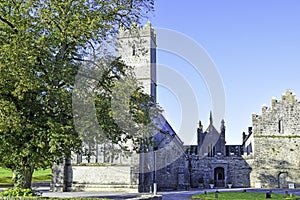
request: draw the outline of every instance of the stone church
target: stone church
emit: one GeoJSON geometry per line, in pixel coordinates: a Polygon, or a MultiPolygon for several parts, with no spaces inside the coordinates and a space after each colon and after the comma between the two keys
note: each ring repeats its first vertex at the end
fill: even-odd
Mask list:
{"type": "MultiPolygon", "coordinates": [[[[221,127],[215,127],[213,123],[213,111],[209,116],[209,124],[205,130],[200,120],[196,133],[197,137],[197,145],[184,145],[163,115],[158,116],[159,129],[153,133],[154,144],[147,153],[129,155],[107,143],[97,144],[89,158],[84,155],[76,155],[59,165],[54,165],[51,187],[53,191],[131,191],[148,192],[153,191],[154,182],[159,190],[183,190],[198,187],[209,188],[211,184],[219,188],[227,187],[229,183],[234,187],[287,187],[289,183],[293,183],[296,187],[300,187],[300,154],[299,150],[300,138],[300,103],[291,92],[287,91],[280,100],[273,99],[271,108],[263,107],[261,115],[252,114],[252,127],[248,127],[248,133],[243,133],[243,140],[241,145],[226,145],[226,131],[225,120],[221,121],[221,127]]],[[[120,47],[118,52],[126,64],[134,67],[137,78],[144,88],[144,92],[153,96],[156,102],[156,33],[149,22],[142,28],[134,24],[129,30],[120,29],[119,36],[120,47]]]]}
{"type": "MultiPolygon", "coordinates": [[[[98,144],[89,151],[89,156],[83,155],[73,155],[72,159],[68,159],[63,163],[54,166],[51,187],[53,191],[92,191],[96,190],[109,191],[133,191],[148,192],[153,190],[154,183],[157,183],[159,190],[166,189],[184,189],[190,186],[186,177],[189,177],[186,165],[187,156],[185,154],[183,143],[172,128],[163,115],[159,115],[155,122],[159,129],[152,133],[155,145],[151,147],[147,153],[142,153],[138,154],[134,153],[130,154],[122,151],[108,141],[98,144]]],[[[135,23],[129,30],[120,29],[118,38],[119,46],[118,52],[124,62],[128,65],[134,67],[135,73],[137,79],[143,87],[145,93],[150,94],[156,103],[156,35],[149,22],[143,27],[138,27],[135,23]]],[[[88,144],[83,144],[83,148],[87,148],[88,144]]]]}

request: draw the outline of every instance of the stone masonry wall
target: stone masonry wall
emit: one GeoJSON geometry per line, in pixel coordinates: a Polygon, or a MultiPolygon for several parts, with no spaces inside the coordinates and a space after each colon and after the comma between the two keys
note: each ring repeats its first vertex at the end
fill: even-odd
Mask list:
{"type": "Polygon", "coordinates": [[[232,182],[233,187],[250,187],[250,175],[251,169],[247,162],[241,157],[234,156],[230,157],[219,157],[206,157],[199,160],[194,159],[192,163],[192,187],[197,187],[199,184],[199,178],[203,178],[205,188],[209,188],[209,181],[214,178],[214,169],[218,167],[224,168],[224,174],[225,188],[229,181],[232,182]]]}
{"type": "Polygon", "coordinates": [[[256,154],[254,156],[253,169],[251,183],[252,186],[255,186],[255,182],[259,184],[263,187],[287,187],[288,182],[295,183],[297,187],[300,187],[300,150],[298,146],[300,143],[300,138],[292,137],[285,137],[265,136],[263,137],[255,137],[255,150],[256,154]],[[284,174],[285,172],[286,174],[285,180],[280,180],[280,174],[284,174]]]}
{"type": "Polygon", "coordinates": [[[262,111],[262,115],[253,114],[252,118],[253,124],[254,148],[253,164],[252,165],[253,170],[251,176],[251,186],[274,187],[287,187],[287,183],[295,183],[296,187],[300,187],[300,147],[299,149],[300,141],[300,103],[296,98],[294,94],[287,90],[282,96],[281,102],[273,98],[272,101],[272,107],[270,108],[263,106],[262,111]]]}
{"type": "Polygon", "coordinates": [[[131,176],[131,166],[72,166],[73,179],[72,186],[72,191],[133,191],[137,192],[137,183],[132,183],[131,176]]]}
{"type": "Polygon", "coordinates": [[[169,139],[164,139],[161,144],[163,147],[156,152],[155,157],[155,169],[157,170],[155,173],[155,181],[157,184],[158,190],[169,190],[184,189],[189,186],[187,167],[187,162],[181,142],[177,136],[173,137],[169,137],[169,139]]]}

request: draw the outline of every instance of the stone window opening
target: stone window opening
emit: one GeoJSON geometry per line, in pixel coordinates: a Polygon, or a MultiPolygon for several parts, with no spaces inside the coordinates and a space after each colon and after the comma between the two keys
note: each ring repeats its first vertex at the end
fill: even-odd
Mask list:
{"type": "Polygon", "coordinates": [[[135,56],[136,54],[136,49],[135,44],[133,44],[132,49],[132,55],[135,56]]]}
{"type": "Polygon", "coordinates": [[[278,123],[278,131],[279,133],[283,133],[283,121],[281,118],[278,123]]]}

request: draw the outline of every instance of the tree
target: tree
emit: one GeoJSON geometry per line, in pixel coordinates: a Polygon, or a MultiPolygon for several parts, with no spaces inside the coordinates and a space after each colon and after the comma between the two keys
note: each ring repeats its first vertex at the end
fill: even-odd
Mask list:
{"type": "MultiPolygon", "coordinates": [[[[18,0],[10,1],[0,1],[0,68],[1,72],[0,83],[0,147],[1,165],[11,169],[15,172],[14,187],[27,188],[31,187],[31,179],[34,169],[48,167],[52,165],[55,159],[70,156],[71,152],[80,149],[81,141],[74,129],[72,107],[72,90],[74,86],[75,76],[79,68],[93,50],[110,36],[117,33],[119,25],[127,27],[133,22],[143,19],[149,11],[153,11],[153,0],[70,0],[62,1],[40,0],[18,0]]],[[[103,76],[103,83],[107,81],[107,77],[103,76]]]]}
{"type": "Polygon", "coordinates": [[[100,144],[106,144],[110,146],[111,150],[119,153],[123,152],[127,155],[134,151],[141,152],[141,145],[143,145],[143,151],[146,151],[153,141],[152,134],[158,129],[157,125],[158,121],[157,117],[161,111],[160,107],[155,104],[154,100],[150,95],[144,94],[142,88],[135,77],[134,71],[130,66],[126,66],[120,58],[112,60],[112,63],[105,61],[106,65],[110,66],[104,71],[100,70],[103,76],[99,76],[99,68],[96,61],[90,65],[86,66],[81,69],[81,75],[77,76],[76,87],[73,92],[73,110],[77,133],[80,133],[81,140],[86,144],[85,155],[89,157],[95,149],[95,145],[100,144]]]}

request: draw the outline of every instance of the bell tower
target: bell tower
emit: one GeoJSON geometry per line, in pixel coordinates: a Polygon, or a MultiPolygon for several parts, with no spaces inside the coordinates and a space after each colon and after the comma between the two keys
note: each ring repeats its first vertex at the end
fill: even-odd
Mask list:
{"type": "Polygon", "coordinates": [[[147,22],[144,27],[140,27],[135,23],[128,29],[124,30],[123,26],[119,30],[119,35],[118,42],[119,40],[119,45],[118,49],[119,55],[126,65],[134,67],[134,71],[137,79],[143,87],[143,91],[153,97],[154,102],[156,102],[156,36],[154,30],[151,26],[151,22],[147,22]]]}
{"type": "MultiPolygon", "coordinates": [[[[125,30],[122,26],[119,30],[118,45],[118,51],[119,55],[126,65],[133,67],[135,75],[137,80],[143,88],[143,92],[151,96],[155,104],[157,95],[156,90],[156,36],[154,30],[151,26],[150,22],[147,22],[143,27],[139,27],[136,23],[133,23],[130,28],[125,30]]],[[[132,162],[133,166],[131,174],[138,174],[138,192],[149,192],[150,187],[152,183],[151,180],[154,180],[154,173],[149,173],[148,166],[154,166],[152,159],[149,155],[139,154],[132,154],[132,162]]]]}

